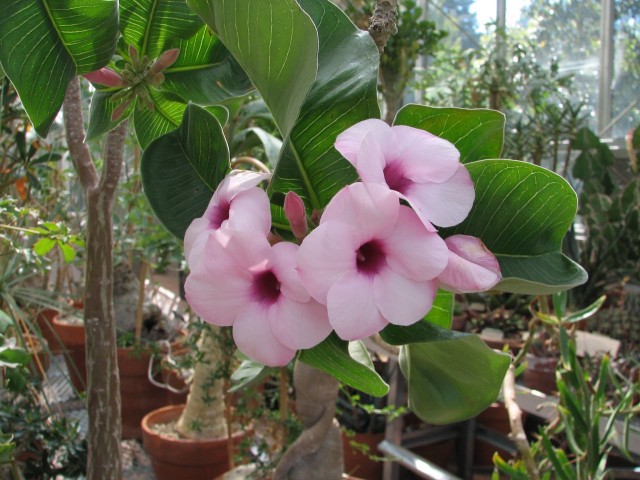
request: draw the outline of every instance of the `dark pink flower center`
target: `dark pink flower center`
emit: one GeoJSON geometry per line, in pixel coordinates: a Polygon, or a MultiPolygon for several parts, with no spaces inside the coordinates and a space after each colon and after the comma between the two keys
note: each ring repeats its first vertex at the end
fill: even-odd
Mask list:
{"type": "Polygon", "coordinates": [[[253,280],[252,289],[252,294],[257,301],[264,304],[271,305],[277,301],[281,293],[281,284],[275,274],[270,270],[266,270],[255,275],[253,280]]]}
{"type": "Polygon", "coordinates": [[[401,163],[397,161],[386,164],[383,172],[386,182],[390,189],[394,190],[405,195],[407,189],[413,182],[406,177],[401,163]]]}
{"type": "Polygon", "coordinates": [[[211,228],[218,229],[220,228],[223,222],[229,219],[230,203],[225,200],[220,204],[214,207],[209,215],[209,223],[211,228]]]}
{"type": "Polygon", "coordinates": [[[372,240],[365,243],[356,251],[356,264],[358,272],[368,275],[376,275],[386,263],[386,257],[383,246],[378,240],[372,240]]]}

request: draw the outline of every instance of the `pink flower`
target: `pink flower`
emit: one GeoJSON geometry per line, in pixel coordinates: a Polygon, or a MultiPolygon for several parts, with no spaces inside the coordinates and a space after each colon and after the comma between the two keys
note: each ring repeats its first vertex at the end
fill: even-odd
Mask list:
{"type": "Polygon", "coordinates": [[[233,336],[238,348],[251,358],[270,366],[285,365],[292,360],[297,350],[311,348],[326,338],[331,331],[331,326],[328,321],[326,307],[316,302],[302,286],[294,264],[298,246],[289,242],[281,242],[271,246],[264,235],[245,231],[218,230],[208,234],[201,248],[194,249],[189,259],[191,271],[185,285],[187,299],[194,311],[209,323],[222,326],[233,326],[233,336]]]}
{"type": "Polygon", "coordinates": [[[363,182],[383,185],[394,191],[414,209],[427,228],[434,231],[433,224],[443,227],[453,226],[464,220],[473,205],[474,191],[473,183],[467,170],[459,161],[459,152],[451,143],[422,130],[404,126],[389,127],[385,122],[375,119],[369,119],[352,126],[337,137],[335,147],[356,169],[363,182]]]}
{"type": "Polygon", "coordinates": [[[341,190],[331,201],[324,212],[319,226],[304,239],[297,255],[297,266],[302,283],[317,301],[327,305],[330,323],[340,337],[347,340],[363,338],[380,330],[388,324],[409,325],[419,320],[430,310],[438,285],[437,277],[446,267],[449,253],[445,242],[435,233],[428,231],[411,209],[400,204],[395,193],[381,185],[356,183],[341,190]]]}
{"type": "Polygon", "coordinates": [[[449,258],[447,266],[438,278],[441,284],[441,288],[460,293],[467,293],[487,290],[496,285],[501,279],[500,269],[497,259],[486,247],[479,238],[463,235],[454,235],[444,240],[449,250],[449,258]]]}
{"type": "Polygon", "coordinates": [[[185,233],[184,243],[185,255],[187,261],[196,242],[203,233],[210,232],[223,228],[231,230],[244,231],[252,231],[267,237],[271,227],[271,217],[269,200],[265,192],[261,189],[256,187],[259,183],[269,178],[268,174],[249,171],[234,170],[228,174],[215,191],[211,200],[202,217],[194,219],[185,233]]]}

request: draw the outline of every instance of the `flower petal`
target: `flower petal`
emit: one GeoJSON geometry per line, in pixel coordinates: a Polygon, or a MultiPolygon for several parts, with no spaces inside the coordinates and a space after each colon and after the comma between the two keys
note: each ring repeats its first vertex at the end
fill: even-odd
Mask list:
{"type": "Polygon", "coordinates": [[[240,192],[230,201],[229,216],[227,221],[222,223],[221,228],[226,228],[236,231],[246,231],[261,232],[265,237],[269,233],[271,226],[271,220],[270,203],[267,195],[265,191],[259,188],[252,188],[245,191],[240,192]]]}
{"type": "Polygon", "coordinates": [[[446,243],[435,233],[429,232],[425,227],[414,211],[407,207],[401,206],[397,224],[391,235],[384,239],[384,246],[387,253],[387,263],[395,272],[407,277],[416,281],[422,281],[434,279],[443,271],[447,264],[449,253],[446,243]]]}
{"type": "Polygon", "coordinates": [[[295,357],[296,350],[287,347],[279,341],[273,333],[267,315],[268,309],[255,304],[250,304],[239,314],[233,326],[233,334],[234,340],[239,349],[248,356],[255,360],[268,366],[282,366],[287,364],[295,357]]]}
{"type": "Polygon", "coordinates": [[[449,179],[456,173],[459,163],[460,153],[453,144],[428,132],[416,128],[405,126],[394,126],[392,129],[397,139],[399,149],[395,155],[396,161],[402,162],[405,174],[412,180],[419,183],[429,182],[440,183],[449,179]]]}
{"type": "Polygon", "coordinates": [[[405,278],[390,269],[386,269],[374,278],[373,289],[375,303],[388,322],[393,324],[407,326],[419,321],[431,309],[438,287],[438,280],[419,282],[405,278]]]}
{"type": "Polygon", "coordinates": [[[355,183],[345,187],[336,194],[327,206],[322,216],[320,224],[328,222],[340,222],[351,226],[358,232],[359,242],[365,242],[374,238],[381,238],[387,236],[395,227],[397,220],[400,205],[398,195],[382,185],[366,183],[355,183]]]}
{"type": "Polygon", "coordinates": [[[441,282],[442,288],[459,293],[467,293],[487,290],[496,285],[501,279],[499,263],[493,253],[489,251],[479,238],[463,235],[449,236],[445,241],[450,251],[448,265],[438,278],[441,282]]]}
{"type": "Polygon", "coordinates": [[[218,187],[219,195],[223,196],[229,200],[232,200],[239,192],[248,190],[258,185],[263,181],[270,179],[270,174],[266,173],[243,170],[232,170],[225,178],[218,187]]]}
{"type": "Polygon", "coordinates": [[[475,197],[474,187],[470,176],[464,165],[460,164],[455,175],[445,182],[441,183],[430,183],[420,184],[414,183],[406,193],[405,197],[421,219],[425,219],[430,222],[441,227],[448,227],[456,225],[464,220],[470,211],[475,197]]]}
{"type": "Polygon", "coordinates": [[[277,339],[286,346],[295,350],[311,348],[323,341],[333,331],[328,319],[327,307],[311,299],[305,303],[296,302],[285,297],[281,297],[276,304],[269,309],[269,319],[272,331],[277,339]]]}
{"type": "Polygon", "coordinates": [[[269,254],[267,266],[272,269],[279,281],[282,294],[288,298],[297,302],[308,302],[311,297],[309,293],[302,284],[296,267],[296,256],[299,246],[290,242],[283,241],[272,246],[269,254]]]}
{"type": "Polygon", "coordinates": [[[349,226],[338,222],[328,222],[314,229],[303,241],[296,256],[297,269],[301,282],[311,295],[319,302],[323,304],[327,304],[327,294],[331,286],[345,274],[356,273],[356,250],[359,246],[359,238],[356,231],[349,226]]]}
{"type": "Polygon", "coordinates": [[[379,119],[369,119],[360,122],[347,129],[338,136],[335,143],[335,148],[349,161],[357,168],[361,166],[366,169],[366,165],[360,165],[360,161],[364,162],[368,161],[365,157],[359,158],[359,153],[362,147],[362,144],[366,136],[371,132],[373,138],[381,139],[378,144],[383,156],[392,155],[397,151],[397,145],[391,127],[383,121],[379,119]]]}
{"type": "Polygon", "coordinates": [[[327,296],[327,304],[329,320],[339,337],[345,340],[355,340],[364,338],[378,332],[385,327],[388,323],[376,306],[371,278],[355,273],[344,277],[334,284],[330,289],[327,296]]]}

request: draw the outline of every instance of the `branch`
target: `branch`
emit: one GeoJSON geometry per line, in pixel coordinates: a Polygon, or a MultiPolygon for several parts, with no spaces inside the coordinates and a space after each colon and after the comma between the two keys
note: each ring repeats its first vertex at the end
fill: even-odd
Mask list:
{"type": "Polygon", "coordinates": [[[105,159],[102,174],[100,180],[99,190],[103,192],[108,198],[112,197],[118,185],[123,163],[124,153],[125,138],[127,130],[127,121],[125,120],[117,126],[114,130],[110,131],[107,137],[105,159]]]}
{"type": "Polygon", "coordinates": [[[79,78],[75,76],[70,83],[63,104],[64,119],[66,139],[70,154],[71,159],[78,174],[83,189],[87,192],[97,186],[99,181],[97,172],[93,163],[88,146],[84,143],[85,133],[83,122],[82,103],[79,78]]]}
{"type": "Polygon", "coordinates": [[[507,410],[509,418],[511,431],[511,437],[517,448],[521,456],[527,470],[529,479],[535,480],[539,480],[539,473],[533,457],[527,437],[522,424],[522,413],[516,401],[515,378],[515,366],[511,364],[503,381],[503,394],[505,406],[507,410]]]}
{"type": "Polygon", "coordinates": [[[389,37],[397,32],[397,18],[398,0],[377,0],[375,8],[370,21],[370,26],[368,32],[375,42],[378,48],[380,53],[382,53],[389,37]]]}

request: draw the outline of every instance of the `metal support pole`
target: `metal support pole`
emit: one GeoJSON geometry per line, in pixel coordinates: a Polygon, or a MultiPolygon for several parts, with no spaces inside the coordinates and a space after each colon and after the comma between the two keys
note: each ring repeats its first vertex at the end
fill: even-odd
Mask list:
{"type": "Polygon", "coordinates": [[[611,128],[607,127],[611,121],[612,115],[612,106],[611,108],[614,54],[613,44],[614,42],[614,0],[601,0],[601,5],[602,9],[601,16],[600,41],[599,87],[598,94],[598,109],[597,113],[598,123],[598,130],[601,135],[608,136],[611,132],[611,128]]]}

